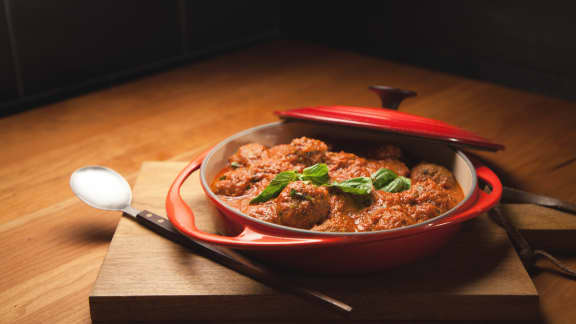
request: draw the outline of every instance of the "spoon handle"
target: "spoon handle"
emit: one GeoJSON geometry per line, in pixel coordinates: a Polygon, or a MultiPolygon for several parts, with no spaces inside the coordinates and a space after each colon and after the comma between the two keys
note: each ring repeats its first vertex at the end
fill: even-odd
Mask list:
{"type": "Polygon", "coordinates": [[[297,286],[287,280],[276,275],[264,267],[253,262],[242,255],[229,249],[209,245],[191,240],[178,232],[167,219],[152,212],[144,210],[140,212],[136,215],[137,222],[160,235],[164,237],[191,249],[216,262],[276,289],[298,295],[328,308],[334,310],[343,315],[347,315],[352,309],[352,307],[340,301],[315,290],[297,286]]]}

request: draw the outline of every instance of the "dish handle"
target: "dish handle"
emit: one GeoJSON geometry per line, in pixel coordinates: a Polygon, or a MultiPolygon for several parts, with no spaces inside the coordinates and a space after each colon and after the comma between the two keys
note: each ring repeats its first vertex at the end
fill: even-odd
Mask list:
{"type": "Polygon", "coordinates": [[[458,223],[465,221],[477,216],[482,213],[486,212],[496,205],[499,201],[502,195],[503,187],[498,177],[493,171],[476,160],[472,160],[475,168],[478,179],[489,185],[491,189],[489,193],[485,192],[478,183],[477,194],[477,199],[475,203],[467,209],[462,212],[454,214],[453,216],[442,219],[437,223],[432,223],[428,226],[435,228],[458,223]]]}
{"type": "Polygon", "coordinates": [[[191,174],[201,166],[202,162],[209,151],[205,151],[180,172],[170,187],[166,200],[166,209],[168,218],[177,230],[188,237],[201,242],[211,244],[233,248],[250,249],[261,249],[284,247],[291,247],[295,246],[304,247],[312,247],[320,245],[344,244],[354,240],[348,237],[337,237],[327,238],[323,237],[313,238],[302,238],[296,237],[276,236],[259,232],[247,226],[245,226],[242,232],[236,236],[225,236],[203,232],[196,227],[194,214],[190,207],[185,203],[180,194],[181,187],[190,174],[191,174]]]}

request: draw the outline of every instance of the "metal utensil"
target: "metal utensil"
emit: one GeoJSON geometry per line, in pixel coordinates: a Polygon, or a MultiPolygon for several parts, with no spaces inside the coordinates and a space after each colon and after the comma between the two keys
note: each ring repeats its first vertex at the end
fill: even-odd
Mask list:
{"type": "Polygon", "coordinates": [[[122,176],[113,170],[102,166],[88,166],[77,170],[71,175],[70,184],[72,190],[79,199],[92,207],[105,210],[121,210],[126,215],[130,216],[145,227],[175,242],[192,249],[196,252],[227,267],[279,290],[297,295],[335,310],[342,314],[347,314],[353,310],[351,306],[317,291],[301,287],[275,275],[263,267],[252,262],[243,256],[229,249],[215,247],[191,240],[184,236],[174,229],[168,220],[149,211],[140,211],[131,207],[132,193],[130,186],[122,176]]]}
{"type": "Polygon", "coordinates": [[[576,204],[564,201],[551,197],[541,195],[533,193],[527,192],[517,189],[503,186],[502,202],[509,203],[529,203],[555,209],[569,213],[576,214],[576,204]]]}
{"type": "Polygon", "coordinates": [[[132,197],[132,192],[129,184],[122,176],[113,170],[102,166],[87,166],[77,170],[70,176],[70,187],[77,197],[84,202],[94,208],[106,210],[120,210],[133,217],[137,217],[140,212],[131,207],[132,197]]]}

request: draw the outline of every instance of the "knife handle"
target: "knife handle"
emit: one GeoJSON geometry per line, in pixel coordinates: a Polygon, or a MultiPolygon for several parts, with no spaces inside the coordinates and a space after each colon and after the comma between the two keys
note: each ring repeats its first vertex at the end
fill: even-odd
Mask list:
{"type": "Polygon", "coordinates": [[[197,248],[197,246],[194,242],[187,239],[175,229],[169,221],[169,220],[150,211],[144,210],[139,213],[136,217],[137,222],[160,235],[172,241],[183,245],[192,248],[197,248]]]}

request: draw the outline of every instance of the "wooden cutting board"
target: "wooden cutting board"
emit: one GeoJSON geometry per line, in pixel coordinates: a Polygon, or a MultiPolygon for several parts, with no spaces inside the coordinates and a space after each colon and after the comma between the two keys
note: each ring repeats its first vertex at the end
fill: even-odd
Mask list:
{"type": "MultiPolygon", "coordinates": [[[[463,229],[448,246],[435,256],[414,264],[376,274],[349,276],[331,276],[292,274],[291,279],[340,299],[354,307],[351,320],[514,320],[518,319],[531,320],[538,318],[538,294],[530,278],[510,244],[504,231],[484,215],[464,224],[463,229]]],[[[342,319],[339,315],[294,296],[277,291],[215,263],[155,234],[128,218],[121,218],[89,300],[93,322],[121,321],[222,320],[333,320],[342,319]]],[[[164,200],[168,187],[176,175],[186,164],[178,162],[148,162],[143,165],[135,186],[134,207],[165,215],[164,200]]],[[[214,230],[210,215],[217,212],[206,200],[200,188],[198,178],[194,174],[183,187],[183,196],[196,213],[199,225],[204,230],[214,230]]]]}
{"type": "Polygon", "coordinates": [[[519,229],[533,248],[542,249],[553,251],[576,251],[576,215],[571,214],[540,206],[528,204],[502,204],[501,211],[505,213],[513,224],[519,229]]]}

